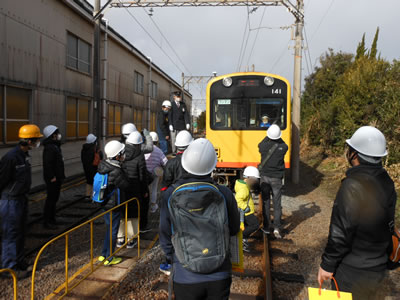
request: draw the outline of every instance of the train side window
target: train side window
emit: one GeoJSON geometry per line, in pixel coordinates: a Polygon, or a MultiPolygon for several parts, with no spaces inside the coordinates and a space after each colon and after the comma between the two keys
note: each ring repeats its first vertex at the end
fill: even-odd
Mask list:
{"type": "Polygon", "coordinates": [[[16,142],[19,140],[18,135],[19,128],[23,125],[29,123],[29,115],[30,103],[31,91],[25,89],[6,86],[5,88],[5,93],[3,90],[3,95],[5,94],[5,101],[2,100],[2,107],[6,108],[6,116],[4,116],[4,112],[3,108],[2,108],[1,115],[3,119],[3,125],[5,119],[6,131],[6,142],[16,142]]]}

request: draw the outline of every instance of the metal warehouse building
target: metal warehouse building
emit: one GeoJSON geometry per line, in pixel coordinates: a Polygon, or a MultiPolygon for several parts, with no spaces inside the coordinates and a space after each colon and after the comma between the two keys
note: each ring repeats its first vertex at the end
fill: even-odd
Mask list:
{"type": "MultiPolygon", "coordinates": [[[[0,157],[16,144],[18,128],[25,123],[36,123],[42,130],[48,123],[58,126],[63,136],[63,151],[67,176],[81,173],[80,150],[87,134],[93,131],[94,109],[92,85],[93,77],[93,51],[94,27],[92,20],[92,8],[85,0],[2,0],[0,4],[0,157]]],[[[121,124],[128,122],[134,122],[140,131],[150,123],[150,129],[155,130],[156,114],[163,100],[170,99],[171,91],[180,90],[181,86],[153,63],[149,59],[109,26],[107,48],[107,71],[105,75],[101,64],[102,96],[106,101],[107,139],[119,137],[121,124]],[[150,121],[147,115],[150,101],[150,121]],[[107,93],[103,94],[105,84],[107,93]]],[[[42,150],[31,151],[32,161],[33,187],[42,184],[42,150]]],[[[104,33],[105,25],[102,24],[101,59],[104,60],[104,33]]],[[[185,102],[191,108],[191,95],[185,91],[185,102]]]]}

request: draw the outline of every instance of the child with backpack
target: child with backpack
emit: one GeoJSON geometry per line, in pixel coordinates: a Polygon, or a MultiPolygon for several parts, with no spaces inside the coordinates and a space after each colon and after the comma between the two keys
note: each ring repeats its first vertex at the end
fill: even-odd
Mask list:
{"type": "MultiPolygon", "coordinates": [[[[104,150],[106,156],[106,160],[101,161],[98,167],[98,171],[95,176],[93,187],[93,201],[99,203],[107,210],[121,203],[120,195],[122,190],[129,188],[129,183],[124,173],[121,168],[121,165],[125,158],[125,145],[115,140],[106,143],[104,150]]],[[[111,257],[106,260],[114,251],[116,242],[118,229],[120,224],[121,214],[121,210],[116,209],[112,213],[112,249],[110,249],[110,214],[108,213],[104,216],[106,225],[106,230],[102,253],[98,260],[102,262],[104,261],[104,265],[107,266],[120,263],[122,259],[118,257],[111,257]]]]}
{"type": "Polygon", "coordinates": [[[162,196],[160,214],[160,244],[166,256],[172,263],[172,273],[173,289],[176,300],[207,299],[214,299],[229,300],[232,266],[230,261],[229,246],[230,237],[236,235],[240,228],[239,213],[235,199],[231,191],[226,187],[215,184],[210,176],[217,163],[217,157],[213,145],[207,139],[201,138],[191,143],[182,155],[182,166],[188,174],[184,174],[179,180],[165,191],[162,196]]]}
{"type": "Polygon", "coordinates": [[[241,221],[241,228],[243,231],[243,251],[249,252],[248,237],[253,233],[259,229],[259,222],[257,218],[254,213],[254,203],[251,194],[251,189],[258,184],[260,176],[258,169],[252,166],[244,168],[243,179],[236,180],[234,190],[235,188],[235,196],[240,213],[241,221]]]}

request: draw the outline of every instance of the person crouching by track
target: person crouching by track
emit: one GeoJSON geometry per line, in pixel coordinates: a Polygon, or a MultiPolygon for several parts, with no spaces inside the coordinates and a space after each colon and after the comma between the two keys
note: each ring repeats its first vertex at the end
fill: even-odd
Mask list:
{"type": "Polygon", "coordinates": [[[31,184],[31,168],[29,152],[32,148],[38,148],[40,144],[40,139],[43,135],[40,132],[40,128],[33,124],[30,124],[22,126],[19,130],[19,144],[12,149],[3,156],[0,161],[0,214],[2,225],[2,249],[1,253],[2,263],[2,268],[8,268],[14,270],[19,280],[29,275],[28,264],[23,261],[23,256],[25,232],[25,223],[27,218],[28,208],[28,200],[27,193],[29,192],[31,184]]]}
{"type": "Polygon", "coordinates": [[[261,177],[261,193],[263,205],[263,226],[262,230],[264,234],[269,234],[271,225],[270,218],[270,210],[271,194],[272,194],[274,213],[273,227],[274,227],[273,233],[276,238],[281,238],[281,224],[282,208],[281,204],[283,181],[285,169],[284,157],[289,148],[281,138],[281,131],[278,125],[272,124],[267,131],[267,136],[258,145],[261,156],[261,162],[259,166],[261,177]]]}
{"type": "Polygon", "coordinates": [[[227,187],[214,184],[211,174],[217,164],[217,158],[214,147],[208,139],[200,138],[191,143],[182,156],[182,165],[187,173],[175,184],[170,187],[162,196],[160,218],[160,244],[167,258],[171,260],[173,265],[171,280],[176,300],[207,299],[229,299],[232,267],[230,260],[229,247],[230,237],[236,235],[240,228],[239,214],[236,202],[232,193],[227,187]],[[187,248],[183,245],[192,245],[187,248]]]}
{"type": "MultiPolygon", "coordinates": [[[[148,200],[147,194],[148,194],[146,167],[144,156],[142,150],[143,138],[139,132],[135,131],[130,134],[126,140],[126,155],[125,160],[122,165],[122,167],[129,180],[129,187],[124,192],[124,199],[128,200],[134,197],[138,198],[140,205],[140,229],[144,228],[147,224],[148,200]]],[[[117,246],[120,247],[125,243],[125,234],[128,240],[137,234],[138,224],[138,208],[135,200],[128,204],[128,214],[127,233],[125,233],[125,221],[123,218],[121,221],[118,233],[118,242],[117,246]]],[[[137,241],[132,241],[128,243],[127,248],[133,248],[137,241]]]]}
{"type": "MultiPolygon", "coordinates": [[[[323,254],[318,276],[318,280],[322,285],[322,281],[331,280],[334,275],[340,291],[351,292],[354,300],[367,300],[378,299],[377,293],[386,274],[387,264],[389,260],[388,249],[392,250],[392,238],[395,210],[397,197],[393,180],[382,166],[382,160],[387,154],[385,137],[378,129],[370,126],[363,126],[356,131],[350,139],[346,140],[348,148],[346,157],[351,167],[346,173],[346,177],[342,182],[333,205],[328,241],[323,254]]],[[[336,289],[335,285],[332,280],[332,289],[336,289]]]]}
{"type": "MultiPolygon", "coordinates": [[[[106,160],[101,161],[98,167],[98,174],[108,174],[107,185],[107,193],[111,193],[113,191],[111,198],[107,198],[102,204],[105,210],[112,208],[112,207],[120,204],[121,200],[120,198],[121,190],[125,190],[130,186],[126,176],[121,167],[121,165],[125,158],[125,145],[115,140],[106,143],[104,150],[106,156],[106,160]]],[[[106,258],[108,257],[114,252],[117,238],[117,235],[120,223],[121,215],[121,210],[117,209],[112,212],[112,247],[110,250],[110,215],[108,212],[104,217],[106,225],[106,230],[102,253],[98,260],[102,262],[104,261],[104,265],[107,266],[120,263],[122,259],[118,257],[110,257],[107,261],[106,258]]]]}
{"type": "Polygon", "coordinates": [[[43,143],[44,147],[43,156],[43,172],[44,180],[46,184],[47,196],[45,201],[43,217],[44,217],[43,226],[47,229],[53,229],[57,226],[56,219],[56,204],[59,199],[62,183],[65,178],[64,169],[64,161],[61,148],[61,139],[62,137],[57,126],[49,125],[43,129],[43,132],[45,139],[43,143]]]}
{"type": "Polygon", "coordinates": [[[92,196],[93,188],[93,181],[94,177],[97,172],[98,166],[101,160],[103,155],[98,146],[97,138],[94,134],[89,134],[86,139],[86,143],[83,144],[81,152],[81,159],[86,179],[86,197],[89,198],[92,196]]]}
{"type": "Polygon", "coordinates": [[[185,172],[181,165],[182,155],[187,148],[193,140],[192,136],[187,130],[181,130],[176,137],[175,145],[178,150],[176,157],[169,160],[166,165],[162,185],[162,190],[166,190],[169,186],[176,182],[185,172]]]}
{"type": "Polygon", "coordinates": [[[156,132],[150,132],[150,135],[153,141],[153,151],[144,155],[146,163],[147,170],[153,179],[150,184],[149,188],[150,192],[150,212],[154,213],[158,210],[158,206],[157,201],[159,181],[163,175],[163,169],[165,165],[166,165],[168,161],[161,149],[157,147],[158,141],[159,141],[158,136],[156,132]]]}
{"type": "Polygon", "coordinates": [[[237,179],[234,187],[235,193],[235,197],[240,213],[241,225],[241,230],[243,230],[243,251],[250,252],[248,243],[248,239],[252,233],[256,232],[259,228],[259,224],[258,219],[255,215],[254,204],[251,194],[251,190],[256,184],[257,186],[260,176],[258,169],[252,166],[244,168],[243,179],[237,179]]]}

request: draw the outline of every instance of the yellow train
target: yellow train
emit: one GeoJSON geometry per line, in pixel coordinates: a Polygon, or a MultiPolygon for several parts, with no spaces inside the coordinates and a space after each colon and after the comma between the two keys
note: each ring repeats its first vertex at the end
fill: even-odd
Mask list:
{"type": "Polygon", "coordinates": [[[266,73],[254,72],[228,74],[214,78],[208,83],[206,99],[206,136],[212,143],[216,150],[218,158],[217,169],[215,176],[221,184],[229,185],[235,178],[239,177],[242,170],[247,166],[257,166],[260,162],[260,155],[258,149],[258,145],[266,136],[267,127],[272,124],[278,124],[282,131],[282,138],[290,148],[285,157],[285,167],[290,169],[291,145],[291,94],[288,80],[280,76],[266,73]]]}

